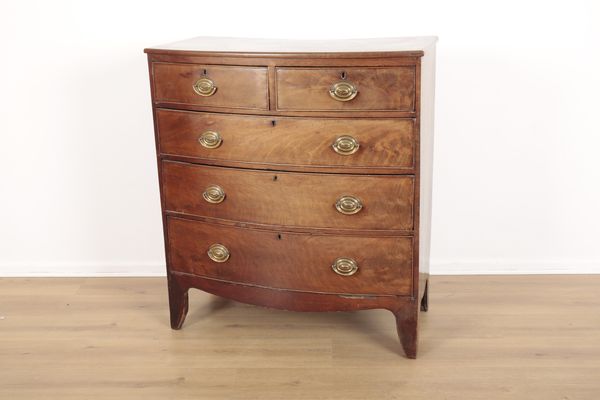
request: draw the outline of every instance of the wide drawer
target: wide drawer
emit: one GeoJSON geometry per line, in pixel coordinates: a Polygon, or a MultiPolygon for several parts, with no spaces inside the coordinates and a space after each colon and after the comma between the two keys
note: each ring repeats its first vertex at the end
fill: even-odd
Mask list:
{"type": "Polygon", "coordinates": [[[248,229],[209,224],[177,218],[168,218],[168,249],[170,270],[188,273],[222,280],[292,290],[347,294],[406,295],[411,293],[413,254],[413,237],[373,237],[317,235],[248,229]]]}
{"type": "Polygon", "coordinates": [[[250,109],[268,109],[268,89],[267,68],[263,67],[227,66],[187,64],[159,63],[153,63],[154,101],[160,103],[184,104],[211,107],[250,109]]]}
{"type": "Polygon", "coordinates": [[[326,168],[384,168],[413,169],[415,152],[414,119],[336,119],[269,117],[219,114],[159,109],[157,115],[160,149],[161,154],[182,156],[210,160],[279,166],[302,166],[326,168]]]}
{"type": "Polygon", "coordinates": [[[202,166],[169,161],[162,161],[162,177],[165,209],[169,211],[228,220],[272,225],[340,229],[395,230],[413,230],[414,177],[405,175],[353,175],[306,173],[274,172],[202,166]]]}
{"type": "Polygon", "coordinates": [[[276,68],[276,78],[277,110],[301,111],[394,111],[411,112],[415,111],[416,75],[416,70],[414,66],[398,66],[392,67],[320,68],[276,68]]]}

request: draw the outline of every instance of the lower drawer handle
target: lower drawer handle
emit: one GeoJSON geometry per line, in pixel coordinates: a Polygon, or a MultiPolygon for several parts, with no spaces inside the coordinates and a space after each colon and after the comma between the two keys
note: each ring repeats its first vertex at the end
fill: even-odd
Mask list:
{"type": "Polygon", "coordinates": [[[198,139],[198,142],[204,147],[208,149],[214,149],[219,147],[222,143],[222,139],[219,133],[215,131],[206,131],[202,133],[198,139]]]}
{"type": "Polygon", "coordinates": [[[213,244],[208,249],[207,253],[210,259],[215,262],[220,263],[226,262],[230,258],[230,253],[228,249],[224,245],[220,244],[213,244]]]}
{"type": "Polygon", "coordinates": [[[204,200],[210,203],[215,204],[221,203],[225,199],[226,195],[224,191],[220,186],[216,185],[208,186],[203,193],[204,200]]]}
{"type": "Polygon", "coordinates": [[[332,265],[333,271],[338,274],[344,276],[350,276],[355,274],[358,270],[358,266],[357,262],[353,259],[349,258],[338,258],[332,265]]]}
{"type": "Polygon", "coordinates": [[[353,196],[342,196],[336,201],[335,206],[338,212],[347,215],[352,215],[360,212],[363,206],[362,202],[357,198],[353,196]]]}
{"type": "Polygon", "coordinates": [[[333,150],[337,153],[341,155],[351,155],[357,152],[360,146],[357,140],[351,136],[347,135],[344,135],[337,138],[332,145],[333,150]]]}

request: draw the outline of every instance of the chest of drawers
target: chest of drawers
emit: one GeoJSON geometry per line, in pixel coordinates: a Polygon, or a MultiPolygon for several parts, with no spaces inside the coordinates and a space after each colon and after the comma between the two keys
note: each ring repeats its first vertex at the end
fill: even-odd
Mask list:
{"type": "Polygon", "coordinates": [[[144,50],[148,54],[167,266],[171,327],[180,330],[188,309],[188,289],[194,288],[246,303],[297,311],[345,311],[380,308],[391,310],[395,317],[400,341],[408,358],[416,358],[418,313],[427,309],[433,119],[435,37],[333,41],[281,41],[219,38],[197,38],[144,50]]]}

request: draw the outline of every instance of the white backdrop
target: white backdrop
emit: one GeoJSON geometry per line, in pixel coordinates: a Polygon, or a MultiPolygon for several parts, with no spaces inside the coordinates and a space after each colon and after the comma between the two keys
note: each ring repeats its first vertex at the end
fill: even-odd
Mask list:
{"type": "Polygon", "coordinates": [[[600,272],[600,101],[600,11],[593,1],[498,1],[494,2],[430,1],[252,1],[53,1],[5,0],[0,3],[0,177],[0,275],[26,275],[163,274],[164,262],[148,78],[144,47],[194,36],[225,36],[310,38],[378,37],[439,35],[438,49],[432,255],[432,273],[600,272]]]}

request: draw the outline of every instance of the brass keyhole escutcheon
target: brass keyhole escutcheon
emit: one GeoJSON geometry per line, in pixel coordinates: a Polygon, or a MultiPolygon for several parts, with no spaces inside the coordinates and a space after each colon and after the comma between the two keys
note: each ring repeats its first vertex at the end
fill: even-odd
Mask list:
{"type": "Polygon", "coordinates": [[[355,274],[358,270],[358,265],[354,259],[348,258],[337,258],[331,266],[334,272],[340,275],[345,276],[350,276],[355,274]]]}
{"type": "Polygon", "coordinates": [[[230,253],[228,249],[224,245],[220,244],[213,244],[208,249],[207,253],[210,259],[215,262],[220,263],[226,262],[230,258],[230,253]]]}

